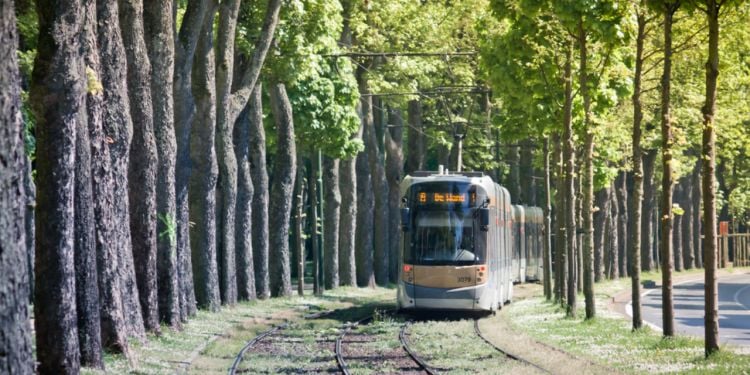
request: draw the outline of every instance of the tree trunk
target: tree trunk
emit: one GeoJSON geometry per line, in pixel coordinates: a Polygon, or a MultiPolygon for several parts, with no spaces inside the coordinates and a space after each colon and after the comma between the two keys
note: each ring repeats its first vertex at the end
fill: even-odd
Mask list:
{"type": "Polygon", "coordinates": [[[519,152],[519,146],[514,145],[508,148],[508,156],[507,156],[509,167],[509,176],[508,187],[510,191],[511,199],[512,204],[521,204],[521,191],[520,180],[519,161],[520,157],[519,152]]]}
{"type": "Polygon", "coordinates": [[[323,181],[325,200],[324,213],[324,251],[325,285],[325,289],[333,289],[339,287],[339,234],[341,199],[341,194],[339,188],[339,160],[323,156],[323,181]]]}
{"type": "Polygon", "coordinates": [[[646,30],[647,19],[644,11],[639,11],[637,15],[638,30],[636,40],[636,53],[634,83],[634,89],[632,98],[634,113],[632,138],[633,146],[633,192],[630,202],[630,230],[628,244],[629,245],[632,307],[632,325],[634,330],[639,330],[643,324],[641,313],[641,288],[640,284],[641,264],[641,235],[643,184],[643,171],[641,141],[641,128],[643,116],[641,97],[644,41],[646,37],[646,30]]]}
{"type": "Polygon", "coordinates": [[[681,231],[682,235],[681,241],[682,245],[681,252],[682,250],[683,267],[687,270],[695,268],[695,262],[693,256],[693,215],[694,207],[692,203],[693,199],[692,172],[681,181],[682,187],[683,205],[684,213],[681,221],[682,227],[681,231]]]}
{"type": "Polygon", "coordinates": [[[130,229],[132,237],[132,249],[139,297],[144,326],[148,331],[159,332],[159,325],[156,258],[157,254],[156,179],[157,156],[154,132],[150,80],[151,69],[143,36],[143,0],[119,0],[119,18],[127,59],[127,79],[131,118],[133,122],[133,135],[130,152],[130,161],[128,170],[130,215],[130,229]]]}
{"type": "Polygon", "coordinates": [[[396,109],[390,109],[388,115],[390,124],[395,126],[386,132],[386,172],[388,183],[388,211],[389,215],[388,224],[388,231],[390,234],[389,253],[390,265],[389,276],[389,280],[392,284],[397,282],[399,273],[398,266],[400,240],[402,233],[400,225],[401,220],[400,215],[400,203],[401,199],[400,184],[402,177],[402,170],[404,163],[402,144],[402,134],[403,118],[400,110],[396,109]]]}
{"type": "Polygon", "coordinates": [[[262,122],[262,85],[257,84],[246,109],[240,116],[234,128],[234,149],[236,156],[238,171],[237,200],[235,231],[235,240],[238,299],[243,300],[252,300],[257,299],[255,279],[255,270],[252,237],[252,200],[254,193],[254,188],[251,173],[251,157],[250,153],[251,123],[256,122],[262,122]]]}
{"type": "MultiPolygon", "coordinates": [[[[357,191],[356,246],[356,273],[357,283],[361,288],[366,286],[375,287],[375,278],[373,266],[373,234],[374,200],[371,182],[372,178],[366,152],[360,152],[356,158],[356,185],[357,191]]],[[[367,133],[373,130],[367,123],[372,122],[371,97],[362,97],[360,101],[361,105],[361,129],[362,139],[367,139],[367,133]]]]}
{"type": "Polygon", "coordinates": [[[718,285],[717,278],[717,244],[716,211],[716,193],[714,188],[716,184],[715,166],[716,168],[715,145],[716,134],[714,118],[716,110],[716,103],[719,69],[719,20],[720,8],[724,1],[708,0],[706,2],[709,39],[708,44],[708,59],[706,65],[706,101],[702,109],[703,116],[702,169],[702,184],[704,228],[704,241],[703,246],[705,257],[705,353],[707,357],[719,349],[718,285]]]}
{"type": "Polygon", "coordinates": [[[218,172],[215,149],[215,126],[216,122],[214,57],[213,38],[213,24],[216,5],[214,1],[210,6],[204,21],[200,39],[195,55],[195,63],[192,74],[193,93],[196,103],[196,113],[195,126],[191,129],[190,142],[190,153],[192,165],[192,173],[190,177],[189,208],[190,221],[195,222],[190,235],[196,298],[198,306],[213,311],[218,311],[221,304],[216,245],[216,187],[218,172]]]}
{"type": "Polygon", "coordinates": [[[623,171],[622,170],[615,181],[616,186],[615,193],[617,195],[618,207],[618,242],[617,251],[619,270],[618,270],[620,277],[628,277],[628,258],[627,254],[628,246],[628,205],[627,182],[627,172],[623,171]]]}
{"type": "MultiPolygon", "coordinates": [[[[674,215],[673,220],[673,230],[672,243],[674,262],[674,267],[675,271],[679,272],[683,271],[682,244],[682,221],[684,214],[674,215]]],[[[683,197],[683,186],[678,183],[674,187],[674,193],[673,204],[679,205],[682,209],[683,197]]]]}
{"type": "Polygon", "coordinates": [[[596,282],[602,281],[606,277],[605,271],[604,256],[606,244],[605,238],[609,235],[605,228],[607,219],[610,214],[610,201],[611,189],[607,187],[598,191],[595,195],[595,204],[598,209],[594,214],[594,223],[595,231],[594,235],[595,239],[594,266],[594,274],[596,282]]]}
{"type": "MultiPolygon", "coordinates": [[[[36,120],[36,154],[38,186],[36,231],[37,235],[35,266],[36,278],[34,312],[36,339],[36,350],[40,373],[76,374],[80,371],[75,289],[74,194],[76,129],[78,121],[85,121],[85,68],[80,37],[84,32],[84,8],[79,0],[55,1],[40,0],[36,3],[39,16],[39,40],[31,87],[31,100],[36,120]]],[[[21,359],[30,360],[30,346],[24,334],[27,323],[25,297],[22,287],[2,283],[10,288],[9,298],[1,298],[3,306],[7,303],[18,315],[8,318],[3,308],[3,322],[12,324],[12,338],[23,346],[11,349],[12,359],[21,368],[21,359]]],[[[2,126],[3,145],[17,145],[2,147],[3,156],[7,155],[11,168],[1,174],[3,206],[20,204],[21,192],[11,184],[20,180],[14,174],[21,170],[15,164],[19,156],[5,153],[18,147],[17,126],[2,126]]],[[[13,220],[3,221],[2,266],[4,279],[24,268],[12,263],[14,251],[5,252],[5,247],[20,244],[21,235],[6,229],[4,224],[18,225],[20,210],[2,211],[3,218],[13,220]]],[[[9,89],[1,94],[10,100],[2,102],[3,116],[18,102],[9,89]]],[[[17,37],[3,35],[3,45],[15,46],[17,37]]],[[[8,13],[3,13],[2,20],[8,19],[8,13]]],[[[15,55],[14,49],[4,56],[15,55]]],[[[14,124],[11,117],[5,124],[14,124]]],[[[17,121],[19,115],[11,114],[17,121]]],[[[5,67],[2,77],[9,70],[5,67]]]]}
{"type": "MultiPolygon", "coordinates": [[[[569,44],[566,50],[565,71],[564,75],[565,87],[564,122],[564,128],[563,143],[564,147],[563,156],[564,169],[565,221],[565,230],[567,258],[567,303],[566,308],[568,316],[575,316],[577,308],[577,280],[576,239],[575,159],[575,147],[573,137],[572,114],[573,104],[572,75],[572,45],[569,44]]],[[[511,186],[518,186],[517,179],[511,178],[511,186]]],[[[517,152],[511,152],[512,156],[517,152]]],[[[513,175],[512,168],[511,166],[511,175],[513,175]]]]}
{"type": "MultiPolygon", "coordinates": [[[[192,90],[192,75],[194,58],[203,27],[204,18],[209,11],[209,5],[213,0],[189,1],[184,15],[175,46],[174,105],[175,103],[175,126],[177,143],[176,190],[177,238],[177,257],[179,277],[181,281],[180,290],[180,305],[188,308],[188,315],[194,314],[196,305],[196,293],[193,283],[193,266],[189,230],[190,225],[189,214],[189,187],[191,171],[190,150],[190,135],[195,113],[195,102],[192,90]]],[[[186,313],[182,311],[183,318],[186,313]]]]}
{"type": "MultiPolygon", "coordinates": [[[[77,308],[79,349],[81,365],[94,368],[103,369],[100,321],[96,255],[96,236],[91,163],[91,143],[89,137],[87,121],[80,121],[76,124],[75,167],[75,195],[74,200],[75,240],[76,304],[77,308]]],[[[96,2],[90,2],[85,5],[85,17],[83,41],[85,53],[91,52],[96,54],[96,2]]],[[[101,107],[94,107],[96,112],[87,114],[87,120],[92,121],[101,120],[101,107]]],[[[99,91],[93,92],[87,89],[87,101],[93,96],[100,95],[99,91]]]]}
{"type": "Polygon", "coordinates": [[[191,171],[190,150],[190,136],[195,113],[195,102],[192,90],[192,80],[193,62],[198,59],[194,58],[203,25],[203,21],[212,0],[188,1],[175,45],[174,100],[175,127],[177,151],[177,161],[175,177],[176,215],[177,265],[180,283],[179,288],[181,312],[182,319],[195,313],[197,292],[194,285],[193,264],[190,239],[189,196],[189,188],[191,171]]]}
{"type": "MultiPolygon", "coordinates": [[[[356,235],[358,224],[358,202],[357,191],[358,193],[357,157],[351,157],[340,162],[340,190],[342,198],[339,243],[340,284],[343,286],[357,286],[356,250],[356,235]]],[[[358,133],[352,136],[358,139],[362,139],[362,127],[360,127],[358,133]]]]}
{"type": "MultiPolygon", "coordinates": [[[[389,252],[388,213],[388,187],[385,173],[384,154],[381,139],[383,124],[385,118],[381,104],[377,118],[368,123],[370,131],[366,132],[365,147],[370,168],[374,199],[374,221],[371,229],[374,233],[374,268],[376,283],[382,286],[387,285],[389,278],[389,252]]],[[[365,80],[360,78],[360,93],[368,93],[369,89],[365,80]]]]}
{"type": "Polygon", "coordinates": [[[32,162],[28,156],[25,159],[24,187],[25,193],[25,246],[27,269],[26,275],[28,279],[27,282],[29,303],[33,303],[34,293],[34,269],[35,235],[35,217],[36,195],[36,187],[33,175],[32,162]]]}
{"type": "Polygon", "coordinates": [[[304,201],[303,196],[303,168],[298,164],[296,173],[295,184],[295,191],[293,203],[296,209],[295,216],[295,248],[297,264],[297,291],[299,296],[303,296],[305,282],[304,278],[305,274],[304,235],[303,230],[304,201]]]}
{"type": "Polygon", "coordinates": [[[318,210],[319,206],[318,195],[318,173],[319,169],[317,153],[313,152],[309,159],[307,180],[309,196],[309,205],[310,213],[308,222],[310,226],[311,252],[313,256],[313,293],[316,295],[322,295],[321,274],[321,268],[319,230],[319,221],[318,210]]]}
{"type": "Polygon", "coordinates": [[[179,278],[176,250],[176,204],[175,189],[176,147],[173,94],[174,56],[175,52],[173,24],[173,0],[156,1],[145,1],[144,15],[145,41],[152,69],[150,79],[154,129],[157,154],[156,195],[157,225],[157,267],[158,307],[160,320],[164,321],[171,326],[177,327],[180,321],[186,321],[188,309],[186,300],[181,302],[179,285],[184,281],[179,278]]]}
{"type": "Polygon", "coordinates": [[[524,204],[531,206],[537,206],[536,197],[536,184],[534,178],[534,168],[533,163],[534,159],[533,150],[533,144],[531,140],[527,139],[521,142],[519,149],[520,156],[519,163],[519,179],[521,191],[520,201],[524,204]]]}
{"type": "Polygon", "coordinates": [[[270,248],[274,250],[274,255],[270,257],[271,278],[270,282],[271,296],[291,296],[291,276],[288,234],[289,234],[290,218],[296,168],[296,151],[294,129],[292,114],[292,108],[287,95],[285,85],[281,83],[273,83],[271,87],[271,104],[277,131],[277,149],[273,171],[274,171],[270,200],[272,204],[270,212],[269,226],[275,229],[270,234],[270,248]]]}
{"type": "Polygon", "coordinates": [[[611,195],[610,208],[611,212],[610,221],[608,224],[607,233],[610,233],[610,239],[608,249],[604,250],[608,257],[608,261],[609,269],[607,273],[610,279],[618,279],[620,275],[619,272],[619,259],[618,250],[620,241],[618,236],[622,235],[619,224],[619,202],[618,195],[616,192],[617,186],[614,182],[610,190],[612,191],[611,195]]]}
{"type": "Polygon", "coordinates": [[[579,72],[580,76],[579,81],[584,107],[584,124],[585,128],[584,147],[584,167],[582,187],[583,193],[582,205],[583,227],[583,244],[582,249],[583,275],[583,285],[585,300],[586,319],[595,318],[596,312],[594,290],[594,258],[593,254],[594,246],[593,204],[594,192],[594,171],[593,167],[594,147],[594,125],[591,121],[591,98],[589,94],[587,64],[588,58],[587,35],[582,19],[579,23],[579,43],[580,57],[579,72]]]}
{"type": "MultiPolygon", "coordinates": [[[[0,133],[0,184],[0,289],[3,295],[0,299],[0,326],[3,332],[0,336],[0,373],[15,374],[34,374],[34,361],[28,311],[29,293],[29,272],[25,233],[26,202],[24,180],[26,155],[24,151],[23,134],[24,125],[21,117],[20,80],[16,54],[18,42],[14,2],[4,0],[0,5],[0,56],[5,56],[0,62],[0,86],[3,90],[0,94],[0,133]]],[[[80,108],[64,107],[61,108],[82,111],[82,87],[78,85],[72,98],[79,104],[80,108]]],[[[67,133],[75,132],[76,123],[72,123],[67,126],[67,133]]],[[[47,118],[37,124],[53,123],[60,120],[47,118]]],[[[80,27],[81,15],[76,13],[78,23],[71,32],[80,27]]],[[[53,57],[48,49],[43,56],[49,59],[53,57]]],[[[79,60],[77,68],[82,68],[80,58],[76,56],[73,61],[79,60]]],[[[43,25],[48,31],[50,26],[40,21],[40,30],[43,25]]],[[[72,162],[71,154],[67,153],[68,162],[72,162]]],[[[60,287],[56,284],[49,284],[53,287],[60,287]]],[[[56,43],[53,39],[46,43],[56,43]]],[[[71,87],[60,86],[66,90],[71,87]]],[[[60,5],[64,11],[66,5],[60,5]]],[[[68,228],[71,234],[74,228],[68,228]]],[[[70,140],[69,147],[74,147],[70,140]]],[[[52,81],[41,81],[42,84],[52,81]]],[[[67,52],[75,52],[72,48],[67,52]]],[[[62,65],[67,63],[61,59],[62,65]]],[[[53,142],[49,146],[56,147],[53,142]]],[[[49,115],[54,115],[53,109],[49,115]]],[[[44,348],[45,352],[51,348],[44,348]]],[[[69,367],[69,371],[75,368],[69,367]]]]}
{"type": "Polygon", "coordinates": [[[663,73],[661,83],[662,92],[661,99],[661,106],[662,164],[663,168],[662,179],[662,192],[660,220],[661,226],[660,251],[662,278],[662,299],[663,335],[667,337],[674,336],[674,312],[672,284],[673,261],[672,248],[672,231],[673,225],[672,202],[672,186],[673,182],[672,159],[672,146],[674,141],[671,126],[670,101],[672,52],[672,29],[673,17],[678,5],[666,4],[664,14],[664,52],[663,73]]]}
{"type": "MultiPolygon", "coordinates": [[[[106,136],[109,132],[109,128],[105,129],[105,121],[115,121],[120,117],[117,113],[119,106],[116,98],[104,91],[114,83],[112,74],[104,75],[100,57],[105,61],[110,61],[114,45],[111,41],[112,33],[107,29],[87,28],[85,47],[85,63],[88,68],[87,79],[102,85],[89,88],[87,97],[88,131],[91,153],[92,194],[94,207],[96,240],[96,259],[100,322],[100,330],[102,345],[110,351],[128,354],[127,329],[123,304],[121,279],[119,273],[119,248],[113,241],[117,224],[115,214],[114,188],[115,184],[113,162],[110,150],[112,139],[106,136]],[[99,49],[99,41],[103,41],[108,44],[99,49]],[[105,105],[108,100],[113,100],[113,105],[105,105]]],[[[97,12],[96,16],[89,16],[98,18],[98,6],[91,1],[87,6],[91,12],[97,12]]]]}
{"type": "Polygon", "coordinates": [[[422,117],[422,103],[418,100],[411,100],[408,104],[408,127],[407,136],[408,148],[407,157],[404,174],[411,174],[416,171],[424,169],[424,160],[425,150],[422,117]]]}
{"type": "Polygon", "coordinates": [[[266,162],[266,142],[262,114],[262,91],[259,85],[252,97],[251,105],[255,108],[251,111],[250,124],[250,142],[249,146],[250,158],[250,170],[254,190],[252,200],[252,242],[256,291],[258,298],[265,299],[270,297],[269,271],[269,230],[268,225],[269,189],[269,181],[266,162]]]}
{"type": "Polygon", "coordinates": [[[544,235],[543,244],[543,278],[545,298],[549,301],[552,299],[552,284],[551,280],[552,272],[551,268],[552,264],[551,252],[552,248],[552,215],[551,186],[550,145],[550,140],[548,135],[545,139],[543,152],[544,162],[544,195],[545,199],[544,208],[544,222],[543,231],[544,235]]]}
{"type": "Polygon", "coordinates": [[[555,140],[554,160],[556,175],[556,200],[555,204],[556,208],[555,217],[556,234],[555,251],[555,301],[560,303],[560,306],[565,306],[566,302],[567,280],[566,276],[567,268],[566,262],[567,248],[567,239],[565,231],[566,200],[565,189],[565,177],[563,159],[563,148],[561,144],[559,134],[555,134],[555,140]]]}
{"type": "Polygon", "coordinates": [[[219,22],[217,34],[216,95],[217,102],[216,131],[215,146],[220,177],[218,181],[217,198],[217,249],[220,291],[222,304],[231,305],[237,303],[237,273],[235,247],[235,217],[237,205],[238,163],[235,153],[232,136],[236,118],[233,118],[231,98],[232,80],[234,72],[234,44],[240,1],[236,0],[221,1],[219,8],[219,22]]]}
{"type": "Polygon", "coordinates": [[[654,242],[655,234],[653,221],[655,216],[656,202],[655,197],[656,193],[656,189],[654,181],[654,169],[656,162],[657,150],[653,149],[646,150],[643,159],[643,202],[642,204],[643,210],[641,223],[642,227],[641,246],[642,252],[642,262],[641,266],[644,271],[651,271],[654,267],[654,242]]]}
{"type": "Polygon", "coordinates": [[[702,233],[701,229],[702,222],[701,217],[701,201],[702,197],[701,178],[702,161],[698,157],[691,179],[692,191],[693,189],[692,204],[693,207],[691,220],[693,221],[693,245],[692,249],[696,267],[703,268],[703,257],[701,233],[702,233]]]}

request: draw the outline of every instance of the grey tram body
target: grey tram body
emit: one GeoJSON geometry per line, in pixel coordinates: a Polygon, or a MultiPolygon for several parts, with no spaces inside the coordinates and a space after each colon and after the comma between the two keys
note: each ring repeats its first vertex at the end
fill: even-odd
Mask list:
{"type": "MultiPolygon", "coordinates": [[[[513,282],[537,281],[541,279],[542,211],[538,207],[512,206],[508,190],[494,182],[490,177],[477,172],[417,172],[403,179],[400,191],[408,218],[400,237],[397,299],[399,310],[442,310],[495,311],[513,299],[513,282]],[[463,223],[452,232],[470,231],[473,235],[472,240],[475,259],[467,263],[448,263],[437,265],[415,263],[417,247],[424,250],[418,239],[423,228],[419,223],[420,213],[429,211],[443,213],[439,208],[421,207],[416,200],[415,191],[428,191],[435,186],[458,186],[476,195],[478,202],[463,208],[463,223]],[[488,227],[478,229],[479,207],[489,209],[488,227]],[[474,276],[472,283],[456,285],[455,278],[467,280],[474,276]],[[475,254],[482,254],[480,260],[475,254]]],[[[455,249],[460,255],[465,249],[455,249]]]]}

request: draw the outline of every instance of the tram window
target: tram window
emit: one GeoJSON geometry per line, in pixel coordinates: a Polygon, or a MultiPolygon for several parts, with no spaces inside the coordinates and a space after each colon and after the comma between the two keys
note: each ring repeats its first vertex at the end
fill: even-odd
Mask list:
{"type": "Polygon", "coordinates": [[[473,212],[468,210],[426,210],[417,212],[413,234],[412,253],[414,264],[472,264],[482,260],[483,254],[475,248],[474,241],[476,228],[473,212]]]}

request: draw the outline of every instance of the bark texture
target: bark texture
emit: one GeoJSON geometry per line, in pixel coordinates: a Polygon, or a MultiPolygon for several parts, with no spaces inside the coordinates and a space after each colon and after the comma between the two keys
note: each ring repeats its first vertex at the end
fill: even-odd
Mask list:
{"type": "Polygon", "coordinates": [[[175,190],[176,156],[176,144],[173,101],[175,52],[172,9],[174,4],[172,0],[145,1],[144,18],[145,41],[151,66],[150,86],[153,111],[153,123],[157,154],[156,191],[157,239],[157,265],[158,309],[160,319],[173,327],[178,326],[180,321],[186,321],[192,301],[180,301],[180,284],[185,281],[179,278],[176,247],[176,201],[175,190]]]}
{"type": "Polygon", "coordinates": [[[262,105],[261,98],[262,90],[260,85],[256,85],[247,108],[237,121],[234,131],[234,147],[238,168],[237,205],[236,209],[235,242],[237,273],[237,285],[238,299],[245,300],[252,300],[256,298],[256,294],[252,238],[252,201],[254,190],[251,174],[250,136],[251,122],[262,122],[262,105]]]}
{"type": "Polygon", "coordinates": [[[593,215],[594,181],[593,159],[594,155],[594,125],[591,120],[591,99],[588,86],[588,36],[582,19],[579,24],[579,51],[580,55],[579,68],[579,82],[583,99],[585,132],[584,141],[584,167],[582,183],[582,196],[583,238],[582,250],[583,276],[583,289],[585,297],[585,310],[587,319],[595,318],[596,313],[594,291],[594,275],[593,264],[594,238],[593,215]]]}
{"type": "MultiPolygon", "coordinates": [[[[373,121],[367,122],[369,128],[365,138],[365,147],[371,174],[371,181],[374,199],[374,220],[371,228],[374,232],[374,260],[373,264],[376,283],[380,285],[387,285],[389,278],[389,244],[388,221],[388,187],[385,172],[385,159],[382,140],[384,116],[381,103],[378,110],[378,116],[374,116],[373,121]]],[[[365,78],[360,78],[360,93],[370,92],[365,78]]],[[[371,108],[372,113],[376,111],[371,108]]]]}
{"type": "MultiPolygon", "coordinates": [[[[85,16],[81,0],[53,1],[41,0],[36,3],[39,16],[39,39],[31,86],[31,99],[36,121],[37,180],[38,184],[37,207],[35,272],[45,276],[36,278],[34,310],[38,372],[43,373],[76,374],[80,371],[80,363],[75,291],[74,194],[76,130],[79,122],[85,121],[85,70],[81,38],[85,16]]],[[[21,192],[9,184],[20,179],[8,171],[2,174],[3,188],[7,183],[11,189],[2,189],[3,200],[11,203],[19,199],[21,192]]],[[[27,320],[14,322],[9,319],[14,335],[22,346],[26,344],[23,335],[27,320]]],[[[19,301],[19,287],[5,283],[12,298],[2,298],[3,303],[23,304],[24,298],[19,301]]],[[[10,139],[3,138],[2,143],[16,144],[19,138],[14,136],[18,126],[2,127],[10,139]]],[[[22,221],[14,220],[4,211],[2,215],[4,228],[19,225],[22,221]]],[[[19,244],[22,238],[16,233],[17,238],[7,238],[13,242],[2,241],[3,248],[9,244],[19,244]]],[[[15,166],[17,155],[9,155],[11,159],[1,164],[15,166]]],[[[17,319],[24,316],[25,305],[13,308],[20,313],[17,319]]],[[[14,39],[3,41],[13,46],[17,45],[14,39]]],[[[14,150],[18,147],[2,147],[2,150],[14,150]]],[[[7,268],[3,251],[3,269],[7,268]]],[[[4,90],[2,97],[11,98],[4,90]]],[[[20,211],[14,210],[10,214],[15,216],[20,211]]],[[[8,60],[6,53],[3,63],[8,60]]],[[[3,14],[2,20],[9,16],[3,14]]]]}
{"type": "Polygon", "coordinates": [[[719,69],[719,18],[721,5],[726,2],[717,0],[707,0],[706,4],[708,27],[708,57],[706,65],[706,100],[702,110],[703,116],[702,163],[702,193],[703,197],[704,239],[703,247],[705,256],[705,353],[707,357],[713,353],[719,351],[719,333],[717,263],[718,254],[717,239],[716,196],[716,177],[715,173],[716,165],[715,145],[716,139],[715,122],[716,104],[719,69]]]}
{"type": "Polygon", "coordinates": [[[389,270],[389,282],[396,283],[399,275],[398,264],[400,240],[402,233],[400,225],[401,220],[400,215],[400,202],[401,198],[400,185],[402,178],[402,170],[404,162],[402,146],[402,129],[403,121],[401,111],[393,109],[389,111],[389,124],[395,127],[385,131],[386,137],[385,141],[387,157],[386,160],[386,175],[388,183],[388,231],[390,235],[389,248],[389,259],[391,260],[389,270]]]}
{"type": "Polygon", "coordinates": [[[259,299],[270,298],[269,258],[269,229],[268,225],[269,205],[269,180],[266,162],[266,139],[262,116],[262,94],[259,87],[252,100],[251,105],[258,109],[251,110],[250,123],[250,142],[249,146],[250,160],[250,171],[253,185],[252,206],[252,242],[256,292],[259,299]]]}
{"type": "Polygon", "coordinates": [[[218,168],[214,146],[215,140],[216,108],[213,36],[213,25],[215,10],[217,5],[214,1],[209,6],[195,55],[195,60],[192,73],[192,87],[196,105],[196,119],[190,135],[190,157],[192,166],[189,197],[190,219],[195,224],[190,231],[190,242],[192,255],[196,300],[199,307],[218,312],[221,303],[217,263],[216,214],[216,187],[218,176],[218,168]]]}
{"type": "MultiPolygon", "coordinates": [[[[357,193],[358,189],[357,162],[357,157],[352,157],[340,161],[340,191],[342,198],[342,203],[340,215],[339,258],[340,284],[343,286],[355,286],[357,282],[356,253],[356,233],[358,225],[358,198],[357,193]]],[[[361,139],[362,135],[362,127],[354,136],[361,139]]]]}
{"type": "Polygon", "coordinates": [[[175,186],[177,267],[180,283],[179,288],[181,312],[181,316],[184,320],[187,315],[193,315],[197,305],[193,271],[194,266],[192,256],[190,239],[189,190],[191,172],[190,147],[190,136],[195,114],[195,100],[192,90],[192,75],[194,59],[203,26],[203,21],[212,0],[200,0],[188,2],[175,46],[174,83],[173,97],[174,101],[175,128],[177,151],[177,161],[175,177],[175,186]]]}
{"type": "Polygon", "coordinates": [[[633,146],[633,192],[630,205],[630,237],[628,241],[630,258],[630,267],[632,302],[632,328],[638,331],[643,325],[641,313],[641,288],[640,284],[641,264],[641,226],[643,187],[643,171],[641,141],[641,127],[643,116],[641,98],[644,42],[646,35],[647,17],[644,12],[640,10],[637,14],[636,58],[635,63],[634,89],[632,99],[634,114],[632,138],[633,146]]]}
{"type": "MultiPolygon", "coordinates": [[[[76,124],[75,169],[75,201],[74,205],[75,233],[76,305],[77,306],[79,347],[81,365],[90,367],[103,369],[99,306],[98,284],[96,256],[96,237],[91,165],[91,145],[88,132],[88,122],[81,121],[76,124]]],[[[96,10],[95,3],[89,2],[85,7],[85,33],[83,37],[84,51],[88,51],[95,47],[96,10]]],[[[96,121],[99,112],[87,117],[88,121],[96,121]]],[[[91,95],[99,95],[99,92],[94,93],[87,91],[87,101],[91,95]]]]}
{"type": "MultiPolygon", "coordinates": [[[[125,315],[123,303],[121,277],[119,273],[119,249],[113,242],[116,224],[114,190],[115,181],[111,146],[113,139],[105,126],[105,121],[116,121],[120,118],[117,104],[107,105],[109,99],[117,103],[117,98],[105,93],[105,89],[113,84],[112,74],[105,76],[101,61],[110,61],[114,44],[110,42],[114,35],[106,34],[110,29],[99,27],[98,30],[87,29],[86,52],[87,79],[103,83],[99,90],[89,88],[87,99],[88,127],[91,148],[92,183],[96,231],[96,246],[102,345],[110,351],[128,354],[128,328],[125,322],[125,315]],[[99,47],[101,42],[108,43],[107,47],[99,47]]],[[[98,18],[99,9],[102,4],[88,4],[96,9],[98,18]]]]}
{"type": "Polygon", "coordinates": [[[132,235],[132,249],[137,283],[144,325],[147,330],[155,332],[159,331],[158,297],[157,288],[157,227],[156,188],[157,154],[154,132],[150,79],[151,75],[151,68],[145,45],[143,23],[143,0],[119,0],[119,17],[127,59],[127,73],[128,93],[130,101],[130,111],[133,122],[133,135],[131,147],[128,180],[129,201],[131,210],[130,215],[130,228],[132,235]]]}
{"type": "Polygon", "coordinates": [[[18,39],[14,6],[12,1],[2,1],[0,5],[0,87],[4,88],[0,95],[0,163],[0,296],[0,325],[2,332],[0,339],[0,373],[15,374],[34,374],[34,367],[28,310],[29,292],[28,259],[25,238],[25,222],[26,202],[24,180],[26,156],[24,152],[23,135],[23,122],[21,117],[20,80],[16,54],[18,39]]]}
{"type": "Polygon", "coordinates": [[[230,100],[234,63],[234,41],[240,2],[239,0],[222,1],[219,7],[219,23],[217,33],[216,96],[217,100],[216,109],[216,134],[215,145],[220,176],[217,193],[217,251],[219,266],[219,282],[222,304],[231,305],[237,303],[237,273],[235,247],[235,219],[237,199],[238,167],[232,138],[234,125],[236,120],[230,100]]]}
{"type": "Polygon", "coordinates": [[[408,149],[405,170],[405,174],[410,174],[416,171],[424,169],[424,138],[422,118],[422,106],[420,100],[411,100],[408,104],[408,126],[407,137],[408,149]]]}
{"type": "Polygon", "coordinates": [[[672,159],[673,132],[671,128],[670,90],[671,85],[672,43],[672,33],[673,17],[678,5],[665,5],[664,14],[664,52],[663,73],[661,81],[662,94],[661,109],[662,163],[663,167],[662,180],[662,189],[660,221],[661,225],[660,248],[662,279],[662,301],[663,335],[669,337],[674,336],[674,312],[672,282],[673,263],[672,244],[673,215],[672,210],[672,188],[673,182],[672,159]]]}
{"type": "Polygon", "coordinates": [[[619,267],[618,272],[621,277],[628,277],[628,203],[627,180],[627,172],[623,171],[620,173],[615,181],[615,194],[617,195],[618,209],[617,226],[618,224],[618,244],[617,248],[618,264],[619,267]]]}
{"type": "MultiPolygon", "coordinates": [[[[567,46],[564,72],[565,88],[564,121],[563,148],[565,210],[564,214],[565,222],[565,236],[567,256],[567,289],[566,308],[568,316],[575,316],[577,308],[577,277],[578,271],[576,257],[576,208],[575,181],[575,153],[573,137],[572,116],[573,99],[572,84],[572,46],[567,46]]],[[[513,173],[511,168],[511,187],[518,181],[513,179],[513,173]]]]}
{"type": "MultiPolygon", "coordinates": [[[[356,173],[357,203],[356,234],[356,276],[358,286],[363,287],[368,286],[375,287],[375,278],[373,266],[373,233],[374,201],[370,168],[366,152],[360,152],[356,158],[356,173]]],[[[372,121],[371,105],[372,105],[371,97],[364,97],[360,99],[361,105],[361,127],[360,132],[365,140],[371,130],[367,123],[372,121]]]]}
{"type": "Polygon", "coordinates": [[[654,170],[656,162],[657,150],[653,149],[646,150],[642,160],[643,166],[643,197],[642,208],[643,210],[641,223],[642,227],[641,245],[642,253],[642,269],[645,271],[651,271],[654,267],[654,243],[655,233],[654,222],[656,207],[656,189],[654,179],[654,170]]]}
{"type": "Polygon", "coordinates": [[[275,252],[270,258],[270,287],[272,296],[291,296],[291,276],[289,246],[288,240],[296,166],[296,151],[292,110],[286,91],[285,85],[281,83],[275,83],[271,85],[271,105],[277,130],[277,149],[274,167],[274,175],[270,199],[272,203],[269,220],[269,226],[273,228],[270,238],[270,247],[275,252]]]}
{"type": "Polygon", "coordinates": [[[325,270],[324,285],[326,289],[333,289],[338,287],[340,282],[339,275],[339,233],[341,201],[341,195],[339,187],[339,160],[324,156],[323,161],[322,172],[325,201],[323,216],[324,224],[324,266],[325,270]]]}

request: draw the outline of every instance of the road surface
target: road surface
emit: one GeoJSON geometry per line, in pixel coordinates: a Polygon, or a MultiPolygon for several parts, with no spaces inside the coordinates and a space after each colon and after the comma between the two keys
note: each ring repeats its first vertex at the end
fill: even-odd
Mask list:
{"type": "MultiPolygon", "coordinates": [[[[724,276],[719,278],[719,312],[720,342],[741,346],[750,347],[750,274],[724,276]]],[[[676,333],[704,337],[704,284],[702,279],[675,284],[673,288],[673,298],[675,310],[675,329],[676,333]]],[[[643,317],[652,327],[662,328],[661,300],[662,296],[661,286],[654,289],[645,289],[642,299],[643,317]]],[[[628,306],[629,313],[632,307],[628,306]]]]}

